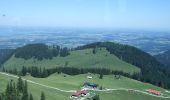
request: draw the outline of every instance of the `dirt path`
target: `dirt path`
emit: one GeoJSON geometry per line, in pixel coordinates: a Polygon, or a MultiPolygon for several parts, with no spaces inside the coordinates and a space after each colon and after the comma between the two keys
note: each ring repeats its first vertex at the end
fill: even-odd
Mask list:
{"type": "MultiPolygon", "coordinates": [[[[68,90],[70,91],[60,89],[58,88],[53,87],[42,84],[29,80],[23,78],[21,79],[28,81],[26,82],[34,84],[48,88],[57,90],[63,92],[68,92],[73,93],[71,92],[76,92],[76,90],[68,90]]],[[[15,78],[20,78],[17,76],[6,73],[0,72],[0,74],[4,75],[15,78]]]]}
{"type": "MultiPolygon", "coordinates": [[[[144,91],[132,89],[120,88],[116,89],[109,89],[103,90],[89,89],[87,90],[91,90],[99,92],[103,92],[116,91],[121,91],[119,90],[126,91],[132,91],[144,94],[156,97],[161,98],[167,99],[170,98],[170,97],[160,96],[154,95],[144,91]]],[[[58,88],[53,87],[42,84],[29,80],[23,78],[21,79],[25,80],[30,83],[38,85],[44,87],[57,90],[58,91],[70,93],[76,92],[76,90],[68,90],[70,91],[60,89],[58,88]]],[[[0,74],[11,77],[16,78],[20,78],[18,76],[9,74],[7,73],[0,72],[0,74]]]]}

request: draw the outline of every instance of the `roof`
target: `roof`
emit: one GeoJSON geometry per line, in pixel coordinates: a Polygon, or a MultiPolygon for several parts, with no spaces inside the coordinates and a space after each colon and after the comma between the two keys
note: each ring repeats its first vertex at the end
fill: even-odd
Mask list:
{"type": "Polygon", "coordinates": [[[87,94],[87,90],[81,90],[83,91],[78,91],[72,94],[72,96],[80,96],[82,94],[87,94]]]}
{"type": "Polygon", "coordinates": [[[158,95],[162,94],[161,93],[161,92],[156,90],[150,89],[148,89],[148,92],[158,95]]]}
{"type": "Polygon", "coordinates": [[[88,79],[92,79],[92,76],[87,76],[88,79]]]}
{"type": "Polygon", "coordinates": [[[98,85],[93,83],[85,82],[84,85],[92,86],[93,87],[97,87],[98,85]]]}

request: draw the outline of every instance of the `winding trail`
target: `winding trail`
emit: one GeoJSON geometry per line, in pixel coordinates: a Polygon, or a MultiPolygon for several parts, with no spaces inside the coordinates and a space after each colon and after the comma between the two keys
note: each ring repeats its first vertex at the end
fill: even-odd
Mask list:
{"type": "MultiPolygon", "coordinates": [[[[121,88],[117,88],[119,89],[109,89],[103,90],[89,89],[85,89],[88,90],[92,90],[98,92],[102,92],[117,91],[121,91],[119,90],[124,91],[132,91],[144,94],[149,95],[155,97],[161,98],[168,99],[170,98],[170,96],[167,97],[163,96],[159,95],[161,96],[151,94],[147,92],[139,90],[131,89],[121,88]]],[[[53,87],[38,83],[27,79],[21,78],[24,80],[25,80],[30,83],[38,85],[44,87],[56,90],[61,92],[72,93],[77,91],[75,90],[71,90],[67,91],[69,90],[65,90],[53,87]]],[[[16,78],[20,78],[18,76],[6,73],[2,72],[0,72],[0,74],[11,77],[16,78]]]]}

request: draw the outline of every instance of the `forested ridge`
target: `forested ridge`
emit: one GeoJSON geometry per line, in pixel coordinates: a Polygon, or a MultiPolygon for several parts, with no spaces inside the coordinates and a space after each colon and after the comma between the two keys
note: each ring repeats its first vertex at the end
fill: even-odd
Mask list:
{"type": "Polygon", "coordinates": [[[34,58],[39,60],[48,59],[53,59],[51,58],[55,57],[59,56],[64,57],[68,55],[69,55],[69,49],[65,47],[66,48],[60,48],[60,46],[48,46],[44,44],[30,44],[28,45],[27,45],[23,47],[18,48],[16,49],[14,54],[16,58],[22,58],[27,60],[28,59],[34,58]]]}
{"type": "Polygon", "coordinates": [[[155,55],[155,57],[159,62],[163,64],[168,68],[170,69],[170,50],[167,51],[161,54],[155,55]]]}
{"type": "Polygon", "coordinates": [[[14,50],[12,49],[0,49],[0,64],[2,64],[7,60],[9,59],[7,58],[10,58],[14,50]]]}
{"type": "Polygon", "coordinates": [[[79,50],[89,48],[93,48],[95,49],[97,47],[105,47],[110,53],[115,55],[120,59],[126,62],[136,66],[140,68],[141,70],[141,72],[138,78],[141,81],[148,82],[156,85],[160,85],[165,88],[170,88],[170,71],[163,65],[159,62],[152,56],[145,52],[139,49],[132,46],[126,45],[110,42],[98,42],[90,44],[84,46],[80,46],[75,49],[75,50],[79,50]]]}

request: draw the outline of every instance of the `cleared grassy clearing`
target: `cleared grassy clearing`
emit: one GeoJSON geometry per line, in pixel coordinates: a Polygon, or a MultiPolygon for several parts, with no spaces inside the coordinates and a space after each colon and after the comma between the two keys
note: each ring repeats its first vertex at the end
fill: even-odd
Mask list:
{"type": "Polygon", "coordinates": [[[38,60],[31,58],[33,59],[26,60],[19,58],[15,58],[13,55],[4,65],[4,67],[8,69],[12,69],[15,68],[20,69],[24,66],[29,67],[36,66],[44,68],[44,67],[47,68],[60,67],[65,66],[69,67],[84,68],[109,68],[107,69],[122,71],[133,74],[135,72],[139,72],[140,70],[138,67],[134,66],[123,61],[119,59],[115,56],[111,54],[104,48],[99,49],[98,47],[97,52],[98,53],[94,54],[92,53],[92,49],[88,49],[82,50],[72,51],[70,55],[65,57],[56,57],[51,60],[43,59],[45,60],[39,61],[38,60]]]}

